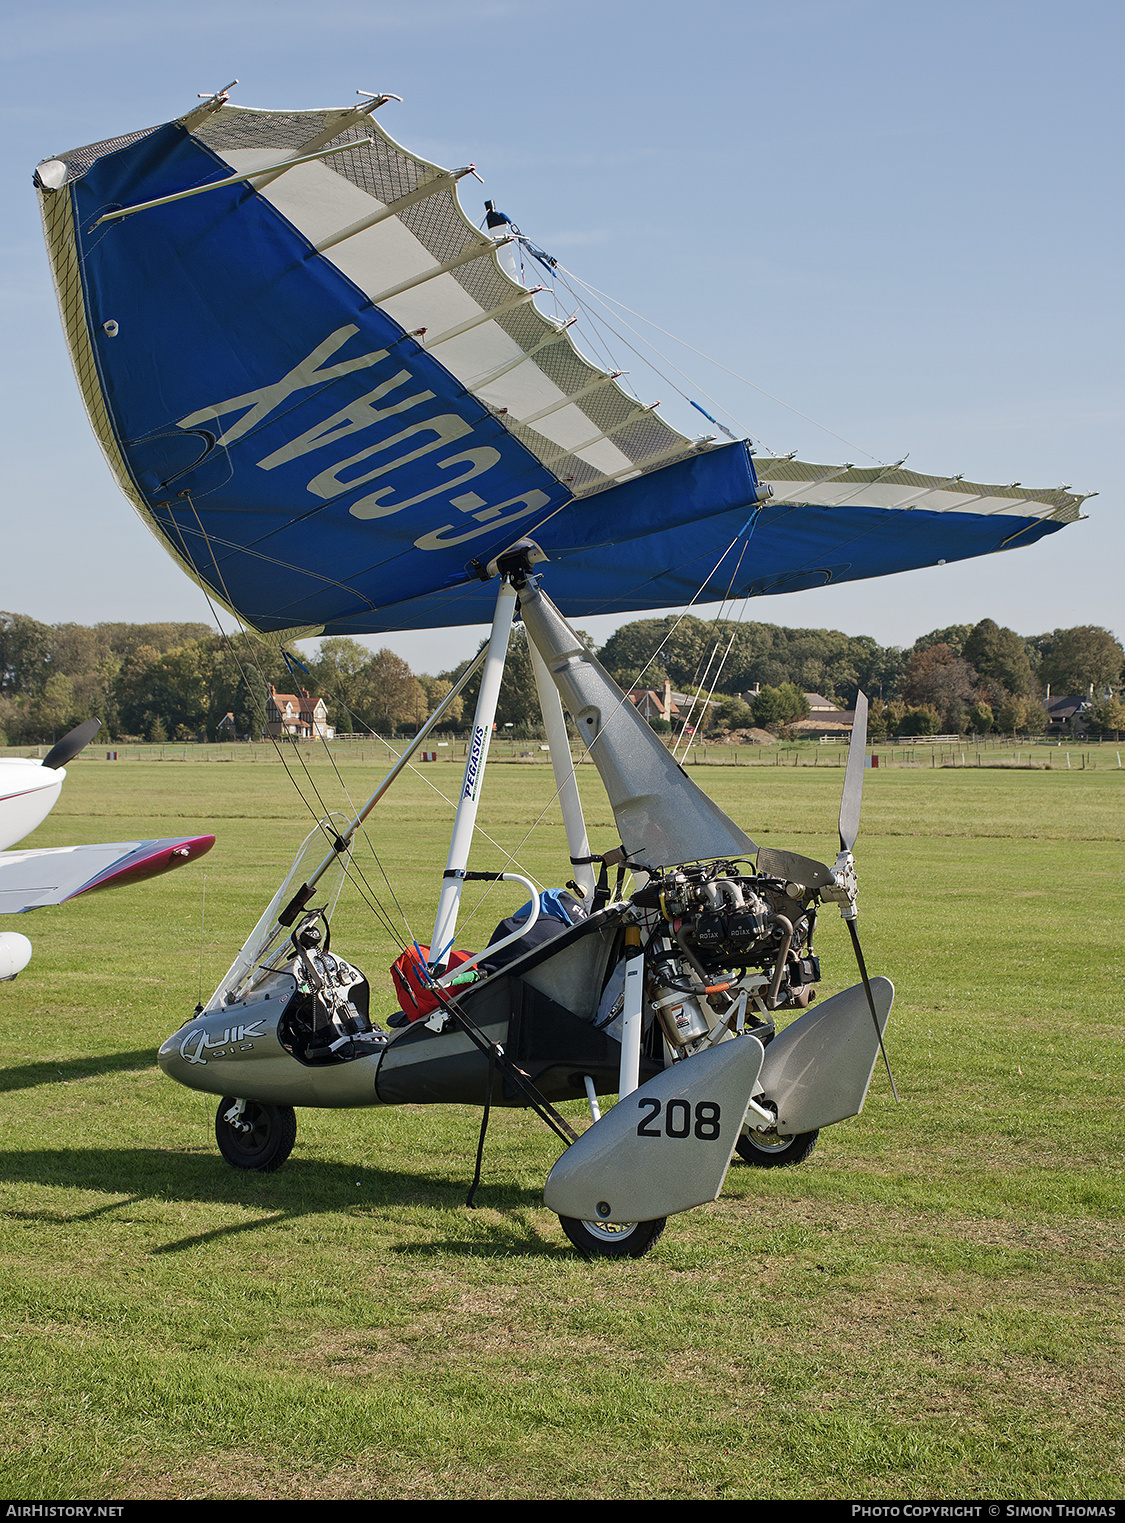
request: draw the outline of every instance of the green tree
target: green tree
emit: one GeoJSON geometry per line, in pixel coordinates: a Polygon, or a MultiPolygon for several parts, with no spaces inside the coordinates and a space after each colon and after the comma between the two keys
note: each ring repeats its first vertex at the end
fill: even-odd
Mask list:
{"type": "Polygon", "coordinates": [[[341,731],[350,732],[371,721],[371,696],[367,671],[372,653],[355,640],[347,637],[331,637],[321,641],[316,654],[307,662],[314,681],[323,693],[330,695],[336,707],[336,727],[341,731]]]}
{"type": "MultiPolygon", "coordinates": [[[[901,684],[902,698],[909,707],[929,707],[939,715],[937,729],[947,733],[960,731],[966,706],[975,700],[975,673],[969,664],[944,643],[914,649],[908,660],[901,684]]],[[[902,733],[933,733],[937,731],[905,731],[902,733]]]]}
{"type": "Polygon", "coordinates": [[[919,637],[914,643],[911,653],[921,652],[932,646],[940,645],[948,647],[956,657],[964,654],[964,646],[975,626],[964,624],[959,624],[936,630],[919,637]]]}
{"type": "MultiPolygon", "coordinates": [[[[694,617],[667,616],[661,619],[638,620],[623,626],[614,633],[598,653],[598,659],[625,690],[632,686],[657,687],[662,685],[665,673],[676,688],[683,689],[698,682],[716,643],[716,626],[694,617]]],[[[723,641],[724,650],[730,637],[728,633],[723,641]]]]}
{"type": "Polygon", "coordinates": [[[1033,678],[1026,643],[1023,638],[1010,629],[1000,627],[992,619],[984,619],[974,626],[963,646],[962,656],[976,671],[979,678],[990,679],[1008,693],[1027,695],[1031,690],[1033,678]]]}
{"type": "Polygon", "coordinates": [[[1043,654],[1037,674],[1042,682],[1049,685],[1055,696],[1086,694],[1091,684],[1096,692],[1108,686],[1115,689],[1121,685],[1125,660],[1125,649],[1109,631],[1099,626],[1079,626],[1066,629],[1058,629],[1047,635],[1037,637],[1035,642],[1043,654]]]}
{"type": "Polygon", "coordinates": [[[784,683],[775,688],[766,686],[755,696],[752,707],[755,723],[773,733],[788,724],[809,714],[809,706],[803,692],[792,683],[784,683]]]}
{"type": "Polygon", "coordinates": [[[898,733],[905,735],[931,735],[941,732],[942,716],[934,706],[928,704],[909,708],[900,722],[898,733]]]}
{"type": "Polygon", "coordinates": [[[755,722],[754,712],[750,705],[737,696],[725,696],[716,702],[710,717],[711,727],[717,730],[747,729],[753,726],[755,722]]]}
{"type": "Polygon", "coordinates": [[[970,707],[967,713],[968,726],[972,733],[983,735],[992,730],[995,720],[995,716],[992,708],[987,702],[979,701],[970,707]]]}
{"type": "MultiPolygon", "coordinates": [[[[427,706],[427,714],[432,714],[451,690],[453,683],[447,678],[431,676],[427,674],[420,674],[417,679],[426,696],[427,706]]],[[[442,723],[449,728],[454,729],[460,725],[464,716],[464,695],[459,695],[452,702],[443,717],[442,723]]]]}
{"type": "Polygon", "coordinates": [[[428,701],[424,690],[414,676],[407,662],[385,647],[372,655],[366,663],[362,674],[368,699],[367,711],[375,731],[393,733],[399,728],[417,728],[428,713],[428,701]]]}
{"type": "MultiPolygon", "coordinates": [[[[539,732],[542,722],[534,671],[525,631],[520,624],[512,629],[497,705],[495,721],[499,731],[509,724],[523,735],[539,732]]],[[[482,672],[477,672],[463,690],[464,711],[467,717],[474,714],[479,693],[482,672]]],[[[457,671],[443,674],[446,679],[454,680],[462,674],[468,663],[464,663],[457,671]]],[[[482,642],[478,652],[487,642],[482,642]]]]}
{"type": "Polygon", "coordinates": [[[996,727],[1003,733],[1009,734],[1024,733],[1029,730],[1040,730],[1044,728],[1045,716],[1041,705],[1033,699],[1010,693],[999,705],[996,711],[996,727]]]}
{"type": "Polygon", "coordinates": [[[53,673],[46,680],[40,692],[31,702],[29,710],[29,721],[34,737],[41,741],[53,741],[59,739],[72,724],[75,714],[74,690],[72,680],[63,673],[53,673]]]}
{"type": "Polygon", "coordinates": [[[31,698],[38,694],[51,673],[49,658],[52,635],[51,628],[22,614],[0,612],[0,692],[11,696],[31,698]]]}
{"type": "Polygon", "coordinates": [[[1118,732],[1125,732],[1125,701],[1119,696],[1109,696],[1094,705],[1089,717],[1093,725],[1100,729],[1118,732]]]}

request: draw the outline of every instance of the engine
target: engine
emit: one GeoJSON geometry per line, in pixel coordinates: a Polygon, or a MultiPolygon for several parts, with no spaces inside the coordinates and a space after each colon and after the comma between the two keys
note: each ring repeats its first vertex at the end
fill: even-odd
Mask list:
{"type": "Polygon", "coordinates": [[[814,897],[783,879],[740,870],[738,863],[714,863],[682,868],[652,879],[633,896],[633,905],[645,912],[652,983],[649,995],[670,1045],[694,1050],[697,1043],[714,1039],[716,1028],[753,1029],[767,1041],[773,1032],[772,1011],[807,1008],[821,973],[812,946],[816,917],[814,897]]]}

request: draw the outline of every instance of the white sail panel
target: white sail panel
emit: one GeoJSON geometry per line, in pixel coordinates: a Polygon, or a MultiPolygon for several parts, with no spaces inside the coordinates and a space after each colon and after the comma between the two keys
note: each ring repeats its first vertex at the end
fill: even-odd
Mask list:
{"type": "Polygon", "coordinates": [[[772,484],[774,504],[787,503],[834,507],[869,507],[899,511],[923,510],[930,513],[970,513],[983,516],[1004,515],[1021,518],[1051,519],[1065,524],[1078,520],[1084,497],[1064,487],[1024,490],[1020,484],[988,485],[957,478],[930,476],[896,467],[861,468],[815,464],[787,458],[776,459],[755,457],[755,469],[759,480],[772,484]]]}
{"type": "MultiPolygon", "coordinates": [[[[578,496],[694,451],[696,445],[650,413],[637,420],[638,402],[579,352],[568,334],[529,302],[475,325],[434,349],[435,356],[514,433],[529,450],[578,496]],[[526,428],[519,421],[578,394],[584,395],[526,428]],[[526,356],[496,381],[479,379],[526,356]]],[[[423,328],[436,337],[509,303],[523,289],[505,273],[490,243],[462,212],[453,184],[444,184],[433,194],[325,248],[323,255],[409,332],[423,328]],[[481,255],[442,275],[432,272],[476,252],[481,255]],[[394,295],[385,294],[408,281],[417,283],[394,295]]],[[[257,188],[313,245],[326,242],[449,172],[402,149],[374,120],[340,116],[345,128],[330,140],[333,146],[356,140],[357,149],[293,168],[257,188]]],[[[332,129],[332,112],[268,113],[225,104],[194,128],[194,134],[237,172],[277,164],[287,151],[298,156],[332,129]]]]}

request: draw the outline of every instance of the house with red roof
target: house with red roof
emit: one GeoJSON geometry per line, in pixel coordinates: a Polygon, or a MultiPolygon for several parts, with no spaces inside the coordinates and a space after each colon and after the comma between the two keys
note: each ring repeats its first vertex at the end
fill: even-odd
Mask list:
{"type": "Polygon", "coordinates": [[[267,707],[267,734],[276,738],[301,739],[333,739],[335,735],[334,727],[328,724],[326,706],[322,698],[313,699],[307,690],[302,688],[299,694],[280,693],[269,683],[267,707]]]}

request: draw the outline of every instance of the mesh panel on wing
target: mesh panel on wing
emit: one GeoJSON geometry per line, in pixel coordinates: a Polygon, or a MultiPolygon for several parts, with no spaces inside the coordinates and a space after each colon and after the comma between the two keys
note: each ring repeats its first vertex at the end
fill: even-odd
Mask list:
{"type": "MultiPolygon", "coordinates": [[[[431,167],[403,152],[376,130],[372,144],[359,153],[338,156],[347,161],[339,166],[331,159],[324,161],[355,185],[385,205],[411,192],[432,173],[431,167]]],[[[375,124],[361,123],[341,134],[341,140],[367,136],[375,124]]]]}
{"type": "Polygon", "coordinates": [[[558,461],[552,467],[560,477],[570,488],[574,495],[580,495],[584,490],[597,485],[610,485],[610,481],[600,469],[577,457],[570,456],[558,461]]]}
{"type": "Polygon", "coordinates": [[[427,249],[440,264],[450,261],[466,250],[467,244],[480,242],[480,234],[469,228],[450,191],[442,191],[401,211],[397,218],[427,249]]]}
{"type": "Polygon", "coordinates": [[[572,343],[564,346],[555,346],[536,358],[540,368],[565,394],[570,395],[606,374],[603,370],[588,363],[576,352],[572,343]]]}
{"type": "MultiPolygon", "coordinates": [[[[497,323],[519,347],[527,351],[536,346],[552,328],[552,324],[530,302],[496,318],[497,323]]],[[[567,336],[560,335],[567,348],[572,347],[572,340],[567,336]]],[[[542,368],[542,356],[536,356],[536,362],[542,368]]]]}
{"type": "Polygon", "coordinates": [[[611,388],[607,386],[582,399],[581,408],[601,432],[609,432],[616,429],[642,404],[635,398],[623,395],[618,387],[611,388]]]}
{"type": "Polygon", "coordinates": [[[664,454],[680,445],[686,450],[693,448],[688,441],[678,436],[675,430],[669,428],[651,414],[645,414],[614,433],[613,438],[614,445],[631,459],[639,463],[651,456],[664,454]]]}
{"type": "Polygon", "coordinates": [[[497,266],[493,256],[467,265],[455,272],[455,277],[466,291],[484,310],[489,310],[511,300],[518,291],[497,266]]]}
{"type": "Polygon", "coordinates": [[[333,112],[281,113],[249,111],[227,105],[193,129],[192,136],[219,153],[249,149],[277,149],[281,155],[287,150],[296,150],[322,132],[333,112]]]}
{"type": "Polygon", "coordinates": [[[82,176],[101,158],[153,134],[159,128],[149,128],[59,154],[55,157],[68,165],[68,182],[82,176]]]}

